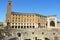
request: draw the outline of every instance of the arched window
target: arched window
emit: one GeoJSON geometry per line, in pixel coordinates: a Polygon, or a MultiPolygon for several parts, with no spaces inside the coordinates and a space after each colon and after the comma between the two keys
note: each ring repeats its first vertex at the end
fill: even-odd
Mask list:
{"type": "Polygon", "coordinates": [[[18,37],[21,37],[21,33],[17,33],[18,37]]]}
{"type": "Polygon", "coordinates": [[[55,26],[55,22],[53,21],[51,21],[50,24],[50,26],[55,26]]]}

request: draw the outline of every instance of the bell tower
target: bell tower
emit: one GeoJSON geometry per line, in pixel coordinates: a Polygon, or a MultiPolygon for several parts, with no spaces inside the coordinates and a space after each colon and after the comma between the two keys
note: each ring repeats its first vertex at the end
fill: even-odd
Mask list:
{"type": "Polygon", "coordinates": [[[10,22],[11,17],[12,5],[12,1],[10,0],[8,2],[7,10],[6,17],[6,22],[10,22]]]}

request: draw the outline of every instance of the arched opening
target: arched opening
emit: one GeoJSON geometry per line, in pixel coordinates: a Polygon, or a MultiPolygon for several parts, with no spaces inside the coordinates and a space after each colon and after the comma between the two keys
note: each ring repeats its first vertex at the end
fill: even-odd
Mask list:
{"type": "Polygon", "coordinates": [[[45,38],[45,40],[49,40],[51,39],[45,38]]]}
{"type": "Polygon", "coordinates": [[[55,26],[55,22],[53,21],[51,21],[50,24],[50,26],[55,26]]]}
{"type": "Polygon", "coordinates": [[[21,37],[21,33],[17,33],[18,37],[21,37]]]}

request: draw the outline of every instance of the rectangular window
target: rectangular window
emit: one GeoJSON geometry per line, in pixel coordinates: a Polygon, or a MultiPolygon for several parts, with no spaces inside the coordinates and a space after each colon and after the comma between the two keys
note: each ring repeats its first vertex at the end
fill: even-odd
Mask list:
{"type": "Polygon", "coordinates": [[[14,23],[11,24],[14,25],[14,23]]]}
{"type": "Polygon", "coordinates": [[[14,17],[13,18],[14,20],[14,17]]]}
{"type": "Polygon", "coordinates": [[[14,17],[14,14],[13,15],[14,17]]]}
{"type": "Polygon", "coordinates": [[[17,20],[17,17],[16,18],[17,20]]]}
{"type": "Polygon", "coordinates": [[[18,19],[20,19],[19,17],[18,19]]]}
{"type": "Polygon", "coordinates": [[[14,20],[11,21],[14,22],[14,20]]]}

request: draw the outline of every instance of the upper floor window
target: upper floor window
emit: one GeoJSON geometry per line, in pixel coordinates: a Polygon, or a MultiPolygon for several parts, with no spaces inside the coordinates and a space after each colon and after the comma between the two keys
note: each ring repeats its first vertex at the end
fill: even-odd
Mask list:
{"type": "Polygon", "coordinates": [[[13,15],[14,17],[14,14],[13,15]]]}
{"type": "Polygon", "coordinates": [[[16,16],[17,16],[17,15],[16,14],[16,16]]]}
{"type": "Polygon", "coordinates": [[[11,21],[14,22],[14,20],[11,21]]]}
{"type": "Polygon", "coordinates": [[[18,23],[14,24],[17,25],[17,24],[18,23]]]}
{"type": "Polygon", "coordinates": [[[11,5],[11,3],[8,4],[11,5]]]}
{"type": "Polygon", "coordinates": [[[13,18],[14,20],[14,17],[13,18]]]}
{"type": "Polygon", "coordinates": [[[11,24],[14,25],[14,23],[11,24]]]}

